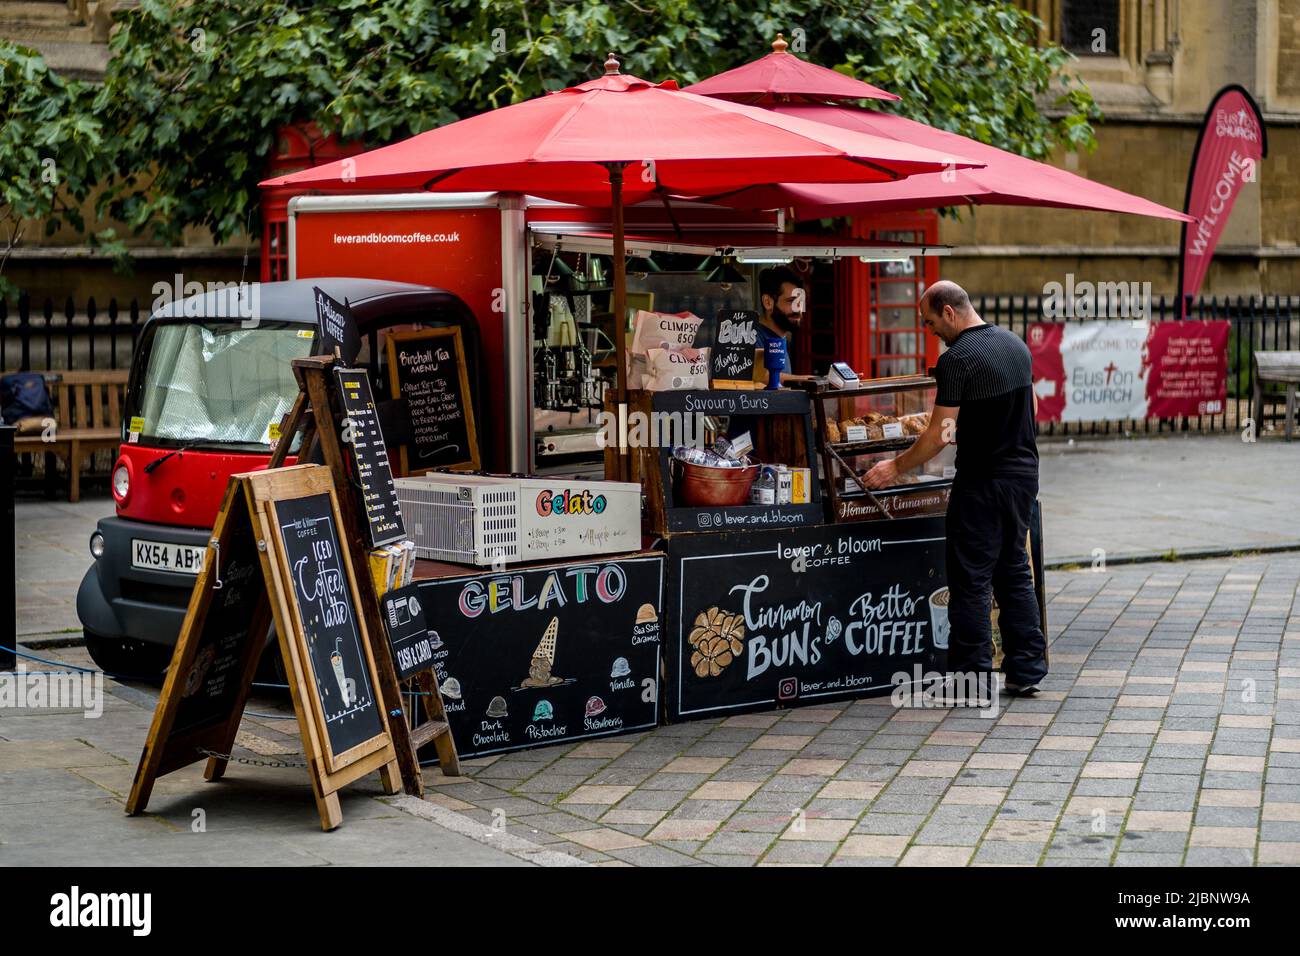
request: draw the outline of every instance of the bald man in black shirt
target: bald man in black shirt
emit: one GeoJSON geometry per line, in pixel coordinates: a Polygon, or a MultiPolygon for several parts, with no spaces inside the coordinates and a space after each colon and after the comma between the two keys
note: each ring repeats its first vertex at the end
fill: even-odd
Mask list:
{"type": "Polygon", "coordinates": [[[987,674],[992,670],[990,591],[997,599],[1004,655],[1005,689],[1012,694],[1034,695],[1047,672],[1046,644],[1025,545],[1028,526],[1039,485],[1030,353],[1018,335],[984,322],[974,309],[966,292],[953,282],[941,281],[927,289],[918,305],[923,323],[948,345],[937,365],[938,390],[929,426],[912,447],[893,460],[880,462],[868,472],[864,482],[873,489],[897,485],[900,475],[929,461],[949,442],[957,443],[956,472],[946,519],[946,562],[950,599],[949,672],[987,674]]]}

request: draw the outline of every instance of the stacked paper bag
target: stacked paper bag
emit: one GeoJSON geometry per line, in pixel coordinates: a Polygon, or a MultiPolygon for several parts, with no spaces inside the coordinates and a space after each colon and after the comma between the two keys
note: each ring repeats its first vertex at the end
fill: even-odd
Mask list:
{"type": "Polygon", "coordinates": [[[636,313],[633,338],[628,357],[628,380],[630,387],[650,390],[708,388],[708,349],[694,349],[694,344],[702,319],[689,312],[663,313],[641,310],[636,313]]]}

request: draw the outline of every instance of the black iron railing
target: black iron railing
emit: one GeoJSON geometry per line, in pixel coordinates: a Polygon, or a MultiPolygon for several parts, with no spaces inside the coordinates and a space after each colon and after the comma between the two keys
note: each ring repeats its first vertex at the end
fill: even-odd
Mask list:
{"type": "Polygon", "coordinates": [[[15,304],[0,299],[0,371],[92,370],[98,368],[129,368],[139,328],[150,313],[135,298],[125,304],[112,297],[105,305],[93,296],[80,306],[69,296],[60,305],[48,298],[38,304],[22,294],[15,304]]]}

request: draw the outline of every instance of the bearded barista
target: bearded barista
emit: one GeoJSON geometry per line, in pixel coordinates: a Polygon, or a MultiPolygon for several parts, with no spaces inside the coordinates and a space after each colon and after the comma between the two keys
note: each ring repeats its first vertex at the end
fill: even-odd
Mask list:
{"type": "MultiPolygon", "coordinates": [[[[758,274],[761,314],[757,329],[759,347],[765,348],[769,341],[778,338],[788,341],[789,335],[800,326],[806,309],[804,282],[792,269],[783,266],[765,268],[758,274]]],[[[801,380],[809,377],[792,375],[788,347],[781,377],[783,382],[801,380]]]]}

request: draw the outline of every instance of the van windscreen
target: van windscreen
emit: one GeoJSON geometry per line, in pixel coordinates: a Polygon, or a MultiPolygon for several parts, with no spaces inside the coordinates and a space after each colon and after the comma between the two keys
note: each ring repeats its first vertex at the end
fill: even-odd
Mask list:
{"type": "Polygon", "coordinates": [[[144,419],[140,438],[180,442],[267,446],[272,426],[277,426],[299,392],[290,362],[311,352],[312,330],[304,326],[266,323],[247,329],[234,322],[158,322],[147,345],[146,364],[130,415],[144,419]]]}

